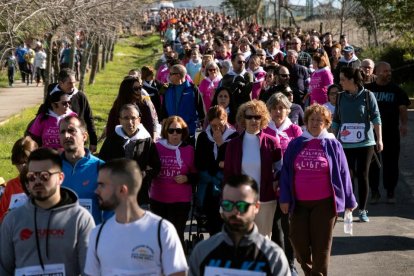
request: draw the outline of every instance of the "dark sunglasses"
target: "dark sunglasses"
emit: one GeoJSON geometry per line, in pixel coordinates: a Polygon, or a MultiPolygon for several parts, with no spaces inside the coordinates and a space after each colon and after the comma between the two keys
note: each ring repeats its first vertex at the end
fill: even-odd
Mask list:
{"type": "Polygon", "coordinates": [[[59,171],[54,172],[44,171],[39,171],[35,172],[28,172],[26,175],[28,181],[31,182],[35,181],[38,176],[40,180],[44,182],[48,181],[50,179],[51,175],[56,174],[61,172],[59,171]]]}
{"type": "Polygon", "coordinates": [[[289,77],[291,75],[287,74],[279,74],[280,77],[285,78],[289,77]]]}
{"type": "Polygon", "coordinates": [[[240,214],[242,214],[246,213],[250,206],[254,204],[255,203],[250,203],[243,201],[239,201],[235,202],[228,200],[222,200],[220,205],[224,212],[231,212],[235,206],[238,212],[239,210],[240,214]]]}
{"type": "Polygon", "coordinates": [[[218,69],[212,68],[207,70],[210,72],[216,72],[217,70],[218,69]]]}
{"type": "Polygon", "coordinates": [[[168,128],[167,131],[169,134],[173,134],[175,131],[177,134],[181,134],[183,133],[183,129],[181,128],[168,128]]]}
{"type": "Polygon", "coordinates": [[[60,103],[61,105],[67,107],[65,106],[70,106],[71,104],[71,102],[69,101],[60,101],[60,103]]]}
{"type": "Polygon", "coordinates": [[[175,75],[177,75],[181,73],[171,72],[169,74],[170,76],[175,75]]]}
{"type": "Polygon", "coordinates": [[[241,60],[240,59],[237,63],[241,65],[241,64],[245,64],[247,62],[243,60],[244,61],[241,60]]]}
{"type": "Polygon", "coordinates": [[[135,90],[136,92],[141,90],[142,88],[142,86],[134,86],[133,88],[134,92],[135,90]]]}
{"type": "Polygon", "coordinates": [[[255,120],[257,121],[261,119],[263,117],[260,115],[245,115],[245,119],[248,120],[256,119],[255,120]]]}

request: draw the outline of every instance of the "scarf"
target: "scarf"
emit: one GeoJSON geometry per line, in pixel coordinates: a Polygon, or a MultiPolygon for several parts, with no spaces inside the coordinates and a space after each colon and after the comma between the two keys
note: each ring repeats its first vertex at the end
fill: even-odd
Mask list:
{"type": "Polygon", "coordinates": [[[151,138],[150,134],[148,132],[142,124],[141,123],[138,127],[137,132],[131,137],[127,136],[123,129],[122,130],[122,125],[117,125],[115,128],[115,133],[119,136],[126,140],[123,146],[125,148],[129,143],[140,139],[144,139],[151,138]]]}
{"type": "Polygon", "coordinates": [[[254,77],[254,81],[255,83],[259,83],[265,80],[266,73],[263,69],[264,68],[260,66],[254,71],[253,72],[250,68],[248,69],[247,70],[247,71],[252,73],[254,77]],[[260,77],[262,78],[257,78],[257,74],[259,74],[260,73],[265,73],[265,74],[260,77]]]}
{"type": "Polygon", "coordinates": [[[182,165],[182,161],[183,162],[181,158],[181,154],[179,148],[182,143],[182,142],[175,146],[168,143],[167,139],[161,139],[157,141],[163,146],[168,149],[173,150],[175,151],[176,159],[178,165],[181,170],[182,165]]]}
{"type": "Polygon", "coordinates": [[[286,117],[284,121],[280,127],[278,129],[273,120],[269,122],[268,128],[269,127],[275,131],[277,136],[285,138],[289,138],[285,131],[285,130],[289,128],[292,124],[291,120],[287,117],[286,117]]]}
{"type": "Polygon", "coordinates": [[[315,137],[306,130],[303,132],[302,137],[307,138],[305,141],[305,142],[308,141],[315,139],[336,139],[334,135],[335,134],[330,133],[325,129],[323,129],[321,133],[320,133],[318,137],[315,137]]]}
{"type": "MultiPolygon", "coordinates": [[[[209,140],[214,143],[213,151],[215,160],[217,160],[218,154],[218,146],[213,137],[211,133],[212,132],[211,127],[212,126],[208,125],[205,131],[209,140]]],[[[231,140],[227,138],[230,136],[237,131],[228,124],[226,124],[226,128],[223,134],[223,139],[224,143],[229,141],[231,140]]]]}
{"type": "Polygon", "coordinates": [[[68,116],[68,115],[75,114],[69,107],[65,114],[59,115],[55,113],[55,112],[50,109],[48,111],[47,115],[53,117],[57,119],[57,125],[59,125],[60,120],[61,120],[68,116]]]}
{"type": "Polygon", "coordinates": [[[215,89],[215,85],[214,84],[215,82],[219,82],[222,78],[219,74],[217,77],[212,80],[208,77],[203,80],[205,80],[209,83],[208,88],[209,89],[215,89]]]}
{"type": "MultiPolygon", "coordinates": [[[[66,94],[69,96],[69,100],[71,100],[72,97],[80,91],[75,87],[71,90],[71,92],[66,94]]],[[[59,86],[58,83],[52,90],[49,94],[50,95],[54,94],[56,92],[62,91],[59,86]]]]}

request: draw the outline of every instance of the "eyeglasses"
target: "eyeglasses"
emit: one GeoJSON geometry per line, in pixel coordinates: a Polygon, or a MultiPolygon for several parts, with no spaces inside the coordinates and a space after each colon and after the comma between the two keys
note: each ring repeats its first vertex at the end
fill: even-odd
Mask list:
{"type": "Polygon", "coordinates": [[[177,134],[181,134],[183,133],[183,129],[181,128],[168,128],[167,131],[169,134],[173,134],[175,131],[177,134]]]}
{"type": "Polygon", "coordinates": [[[53,172],[45,171],[39,171],[35,172],[28,172],[26,175],[28,181],[31,182],[35,181],[38,176],[40,180],[44,182],[48,181],[50,179],[51,175],[56,174],[62,172],[60,171],[53,172]]]}
{"type": "Polygon", "coordinates": [[[130,120],[135,121],[137,120],[141,117],[122,117],[119,119],[126,121],[132,121],[130,120]]]}
{"type": "Polygon", "coordinates": [[[280,77],[285,78],[289,77],[291,75],[287,74],[279,74],[280,77]]]}
{"type": "Polygon", "coordinates": [[[362,66],[362,68],[367,69],[372,69],[372,67],[370,66],[362,66]]]}
{"type": "Polygon", "coordinates": [[[142,88],[142,86],[134,86],[133,89],[135,91],[140,91],[142,88]]]}
{"type": "Polygon", "coordinates": [[[261,119],[263,117],[260,115],[247,115],[246,113],[245,118],[247,120],[251,120],[253,119],[257,121],[261,119]]]}
{"type": "Polygon", "coordinates": [[[247,62],[243,60],[239,60],[239,61],[236,62],[241,65],[241,64],[245,64],[247,62]]]}
{"type": "Polygon", "coordinates": [[[231,212],[235,206],[237,210],[242,214],[246,213],[250,206],[254,204],[255,203],[250,203],[243,201],[239,201],[235,202],[228,200],[222,200],[220,205],[222,209],[226,212],[231,212]]]}

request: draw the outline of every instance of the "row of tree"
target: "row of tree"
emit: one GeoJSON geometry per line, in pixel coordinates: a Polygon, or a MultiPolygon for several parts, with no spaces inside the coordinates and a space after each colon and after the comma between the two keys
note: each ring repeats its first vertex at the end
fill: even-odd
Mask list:
{"type": "Polygon", "coordinates": [[[0,0],[0,52],[2,60],[8,51],[12,51],[20,44],[32,39],[37,39],[43,41],[43,45],[47,54],[46,77],[45,89],[53,79],[53,71],[59,70],[55,63],[52,67],[53,52],[56,48],[56,41],[67,40],[72,48],[70,65],[73,69],[74,61],[74,50],[77,45],[77,40],[81,33],[83,57],[80,67],[79,88],[83,90],[85,85],[85,75],[88,61],[91,60],[91,71],[89,85],[94,82],[95,75],[99,68],[105,67],[105,63],[110,60],[119,30],[125,23],[132,24],[137,23],[142,16],[141,7],[151,0],[0,0]],[[99,57],[101,53],[100,64],[99,66],[99,57]]]}
{"type": "MultiPolygon", "coordinates": [[[[340,34],[344,34],[344,26],[347,21],[355,21],[361,27],[366,29],[370,37],[372,37],[375,46],[379,46],[379,40],[378,38],[379,32],[387,31],[392,32],[395,37],[404,39],[409,43],[413,44],[414,34],[412,31],[414,26],[414,1],[410,0],[313,0],[306,1],[308,5],[313,1],[311,7],[318,7],[319,12],[323,10],[326,14],[320,15],[324,18],[334,18],[339,19],[340,29],[340,34]],[[332,7],[329,11],[321,8],[327,6],[332,7]]],[[[296,25],[295,19],[293,15],[295,10],[299,8],[296,4],[300,1],[276,0],[223,0],[222,7],[235,14],[238,19],[243,20],[258,22],[258,15],[263,14],[262,10],[266,7],[265,2],[274,6],[276,27],[280,24],[280,11],[284,10],[289,14],[291,18],[290,22],[296,25]],[[279,18],[277,18],[276,10],[279,10],[279,18]]]]}

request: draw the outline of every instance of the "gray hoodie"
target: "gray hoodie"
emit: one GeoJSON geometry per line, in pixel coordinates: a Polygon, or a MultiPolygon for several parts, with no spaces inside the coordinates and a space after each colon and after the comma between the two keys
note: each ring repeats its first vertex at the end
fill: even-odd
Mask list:
{"type": "Polygon", "coordinates": [[[33,201],[29,201],[24,205],[11,211],[5,218],[1,226],[0,235],[0,275],[20,275],[16,270],[29,267],[36,266],[40,269],[45,268],[53,264],[64,264],[65,276],[80,275],[83,271],[85,263],[89,233],[95,226],[93,218],[88,211],[79,205],[77,196],[74,192],[66,188],[60,187],[61,201],[55,206],[49,209],[42,209],[33,204],[33,201]]]}

